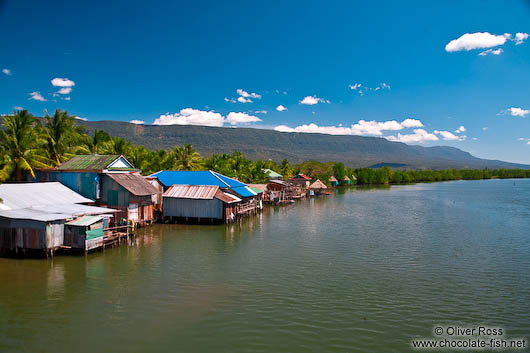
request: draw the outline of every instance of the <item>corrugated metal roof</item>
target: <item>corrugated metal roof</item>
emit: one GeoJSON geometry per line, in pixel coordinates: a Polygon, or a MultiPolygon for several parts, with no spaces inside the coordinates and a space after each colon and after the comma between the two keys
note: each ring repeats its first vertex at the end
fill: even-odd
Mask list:
{"type": "Polygon", "coordinates": [[[107,208],[75,204],[64,204],[60,205],[51,205],[19,209],[5,210],[0,210],[0,217],[15,219],[44,221],[43,222],[58,220],[64,220],[85,215],[91,215],[106,214],[118,212],[117,210],[107,208]]]}
{"type": "Polygon", "coordinates": [[[263,171],[268,177],[273,178],[281,178],[282,176],[282,175],[270,169],[263,169],[263,171]]]}
{"type": "Polygon", "coordinates": [[[141,196],[154,195],[160,192],[148,181],[143,177],[141,175],[129,173],[110,173],[104,175],[112,179],[132,194],[137,196],[141,196]]]}
{"type": "Polygon", "coordinates": [[[104,219],[104,217],[102,216],[82,216],[72,221],[65,223],[66,225],[75,226],[81,226],[81,227],[85,226],[89,226],[104,219]]]}
{"type": "Polygon", "coordinates": [[[175,184],[182,185],[201,185],[218,186],[222,188],[225,188],[241,186],[245,186],[245,184],[233,179],[212,171],[160,171],[149,176],[150,177],[155,177],[159,179],[161,183],[168,187],[175,184]]]}
{"type": "Polygon", "coordinates": [[[246,184],[255,191],[259,193],[261,193],[267,190],[267,184],[246,184]]]}
{"type": "Polygon", "coordinates": [[[213,199],[219,189],[219,186],[203,185],[173,185],[162,195],[165,197],[177,198],[196,199],[213,199]]]}
{"type": "Polygon", "coordinates": [[[338,182],[338,180],[333,176],[331,176],[329,180],[331,182],[338,182]]]}
{"type": "Polygon", "coordinates": [[[0,198],[3,200],[0,204],[0,209],[18,209],[50,205],[72,204],[79,203],[88,203],[94,201],[80,195],[58,182],[45,182],[41,183],[0,184],[0,198]]]}
{"type": "Polygon", "coordinates": [[[251,197],[257,195],[258,193],[250,189],[249,187],[245,186],[241,186],[239,187],[232,187],[231,189],[239,195],[243,197],[251,197]]]}
{"type": "Polygon", "coordinates": [[[227,193],[224,192],[220,190],[218,190],[215,196],[218,199],[226,203],[230,203],[229,204],[238,202],[242,201],[242,200],[234,195],[227,193]]]}
{"type": "Polygon", "coordinates": [[[61,170],[101,170],[106,169],[109,165],[120,157],[120,155],[77,155],[65,162],[58,166],[56,169],[61,170]]]}
{"type": "Polygon", "coordinates": [[[300,179],[311,180],[311,178],[310,178],[304,174],[300,173],[301,174],[298,174],[292,177],[291,179],[300,179]]]}

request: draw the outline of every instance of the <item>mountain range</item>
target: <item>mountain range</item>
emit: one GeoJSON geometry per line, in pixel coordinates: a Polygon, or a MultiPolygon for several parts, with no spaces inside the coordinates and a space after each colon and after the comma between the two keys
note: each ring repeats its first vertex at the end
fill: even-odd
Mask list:
{"type": "Polygon", "coordinates": [[[262,129],[196,126],[190,125],[139,125],[118,121],[83,121],[79,120],[77,124],[84,125],[91,135],[95,129],[103,130],[115,137],[120,137],[138,145],[143,145],[149,149],[169,149],[177,145],[192,144],[201,155],[208,156],[212,154],[229,153],[237,150],[245,154],[248,158],[280,161],[286,158],[293,164],[309,160],[326,162],[333,161],[340,161],[351,167],[379,167],[387,165],[396,168],[410,169],[481,168],[519,168],[530,169],[529,165],[477,158],[466,152],[454,147],[442,146],[426,147],[389,141],[379,137],[350,136],[286,132],[262,129]]]}

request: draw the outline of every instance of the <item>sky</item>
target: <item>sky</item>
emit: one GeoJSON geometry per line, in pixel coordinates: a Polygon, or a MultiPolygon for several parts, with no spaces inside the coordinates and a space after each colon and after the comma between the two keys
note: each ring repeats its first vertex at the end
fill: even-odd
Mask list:
{"type": "Polygon", "coordinates": [[[89,121],[116,120],[142,124],[188,124],[233,127],[250,127],[310,133],[374,136],[407,143],[428,146],[444,145],[457,147],[478,157],[530,164],[530,5],[530,1],[293,1],[150,1],[50,1],[0,0],[0,113],[6,114],[23,107],[38,117],[59,108],[89,121]]]}

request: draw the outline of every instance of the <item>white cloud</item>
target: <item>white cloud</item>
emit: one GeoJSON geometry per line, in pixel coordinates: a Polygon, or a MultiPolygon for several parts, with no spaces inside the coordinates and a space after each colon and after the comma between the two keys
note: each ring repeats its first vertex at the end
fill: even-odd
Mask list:
{"type": "Polygon", "coordinates": [[[356,83],[352,84],[349,85],[349,88],[358,92],[360,96],[363,96],[366,92],[371,91],[387,90],[391,90],[391,86],[385,82],[381,82],[380,84],[375,87],[369,87],[365,86],[360,83],[356,83]]]}
{"type": "Polygon", "coordinates": [[[71,93],[72,89],[72,87],[64,87],[60,89],[56,92],[64,95],[67,94],[71,93]]]}
{"type": "Polygon", "coordinates": [[[71,99],[72,98],[68,96],[63,98],[62,99],[66,101],[70,101],[71,99]]]}
{"type": "Polygon", "coordinates": [[[489,54],[495,55],[499,55],[503,53],[503,49],[499,48],[494,50],[493,49],[489,49],[478,54],[480,56],[485,56],[489,54]]]}
{"type": "Polygon", "coordinates": [[[11,76],[12,74],[11,70],[6,68],[4,68],[3,70],[2,68],[2,73],[4,73],[6,75],[11,76]]]}
{"type": "Polygon", "coordinates": [[[424,126],[420,120],[413,119],[409,118],[407,118],[400,124],[405,128],[422,127],[424,126]]]}
{"type": "Polygon", "coordinates": [[[466,136],[458,136],[448,131],[443,131],[435,130],[434,133],[439,135],[442,136],[443,140],[447,140],[450,141],[455,140],[462,141],[466,139],[468,137],[466,136]]]}
{"type": "Polygon", "coordinates": [[[246,91],[242,89],[237,89],[236,91],[238,95],[239,95],[246,98],[250,98],[261,99],[262,97],[262,96],[256,93],[249,93],[246,91]]]}
{"type": "Polygon", "coordinates": [[[518,45],[523,43],[529,36],[529,34],[527,33],[523,33],[519,32],[515,34],[515,45],[518,45]]]}
{"type": "Polygon", "coordinates": [[[390,136],[386,137],[389,141],[408,143],[420,143],[430,141],[436,141],[440,139],[432,133],[430,133],[423,129],[415,129],[413,134],[402,134],[400,133],[396,136],[390,136]]]}
{"type": "Polygon", "coordinates": [[[169,113],[162,115],[154,121],[153,125],[194,125],[215,126],[219,127],[223,125],[224,118],[221,114],[210,111],[203,111],[195,109],[189,108],[186,108],[179,111],[179,113],[169,114],[169,113]]]}
{"type": "Polygon", "coordinates": [[[423,126],[421,121],[413,119],[405,119],[402,123],[395,120],[381,122],[360,120],[355,124],[351,125],[351,127],[343,127],[342,125],[336,126],[320,126],[313,123],[305,124],[292,128],[285,125],[279,125],[273,129],[277,131],[288,132],[319,133],[335,135],[358,135],[381,136],[383,135],[383,131],[394,131],[401,130],[406,128],[423,126]]]}
{"type": "Polygon", "coordinates": [[[250,115],[246,113],[240,112],[230,112],[227,116],[226,121],[232,125],[241,124],[246,124],[261,121],[263,120],[255,116],[250,115]]]}
{"type": "Polygon", "coordinates": [[[466,128],[462,125],[457,129],[454,131],[457,133],[461,133],[466,131],[466,128]]]}
{"type": "Polygon", "coordinates": [[[51,80],[52,85],[58,87],[71,87],[75,86],[75,82],[67,78],[55,78],[51,80]]]}
{"type": "Polygon", "coordinates": [[[133,120],[129,121],[129,123],[139,125],[144,125],[145,123],[145,121],[141,120],[133,120]]]}
{"type": "Polygon", "coordinates": [[[525,109],[517,107],[512,107],[498,113],[497,115],[508,115],[520,117],[524,117],[529,114],[530,114],[530,109],[525,109]]]}
{"type": "Polygon", "coordinates": [[[248,98],[246,98],[242,96],[241,96],[237,98],[237,101],[241,103],[252,103],[252,100],[248,98]]]}
{"type": "Polygon", "coordinates": [[[322,98],[319,98],[315,96],[307,96],[303,98],[299,103],[305,105],[314,105],[320,103],[330,103],[330,101],[322,98]]]}
{"type": "Polygon", "coordinates": [[[74,117],[74,118],[80,120],[84,121],[88,121],[88,119],[83,117],[75,116],[74,117]]]}
{"type": "Polygon", "coordinates": [[[34,92],[29,93],[30,97],[29,99],[31,100],[44,101],[48,101],[39,93],[41,92],[36,91],[34,92]]]}
{"type": "Polygon", "coordinates": [[[279,112],[284,111],[288,109],[286,107],[282,105],[278,105],[275,109],[278,111],[281,111],[279,112]]]}
{"type": "Polygon", "coordinates": [[[477,32],[475,33],[466,33],[460,37],[456,39],[450,41],[445,47],[446,52],[468,51],[476,49],[483,49],[495,47],[500,46],[505,44],[506,40],[512,36],[508,33],[501,35],[495,35],[488,32],[477,32]]]}
{"type": "Polygon", "coordinates": [[[488,127],[483,127],[482,129],[483,131],[487,131],[488,129],[488,127]]]}
{"type": "Polygon", "coordinates": [[[23,107],[19,106],[14,106],[13,109],[17,111],[25,109],[23,107]]]}
{"type": "Polygon", "coordinates": [[[269,112],[266,110],[259,110],[254,112],[257,114],[266,114],[269,112]]]}
{"type": "Polygon", "coordinates": [[[230,98],[226,97],[223,99],[227,102],[235,103],[237,102],[235,98],[230,98]]]}

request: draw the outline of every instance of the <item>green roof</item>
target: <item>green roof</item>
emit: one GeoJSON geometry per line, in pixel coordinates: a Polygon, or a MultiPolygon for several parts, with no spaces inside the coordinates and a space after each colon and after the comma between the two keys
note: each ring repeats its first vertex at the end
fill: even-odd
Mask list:
{"type": "Polygon", "coordinates": [[[249,186],[247,187],[256,193],[259,194],[264,192],[263,190],[255,188],[249,186]]]}
{"type": "Polygon", "coordinates": [[[119,155],[78,155],[63,163],[56,168],[59,170],[102,170],[108,168],[106,167],[121,156],[119,155]]]}
{"type": "Polygon", "coordinates": [[[281,178],[282,176],[282,175],[270,169],[263,169],[263,171],[268,177],[273,178],[281,178]]]}
{"type": "Polygon", "coordinates": [[[65,223],[66,225],[75,226],[88,226],[93,224],[103,219],[103,217],[101,216],[91,216],[85,215],[69,222],[65,223]]]}

